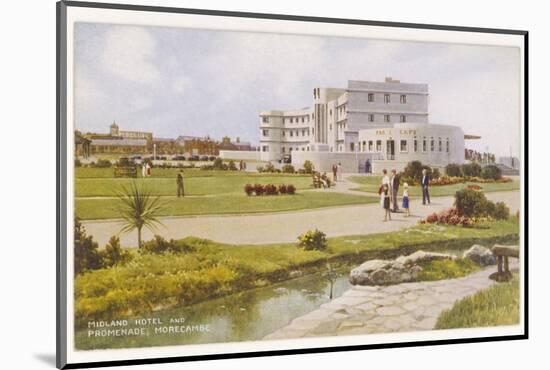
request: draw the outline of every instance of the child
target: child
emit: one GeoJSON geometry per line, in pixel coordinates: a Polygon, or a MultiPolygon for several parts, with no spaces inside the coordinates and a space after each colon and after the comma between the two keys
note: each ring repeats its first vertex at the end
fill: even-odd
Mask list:
{"type": "Polygon", "coordinates": [[[403,194],[402,207],[405,211],[405,217],[409,217],[410,215],[409,202],[408,183],[404,183],[404,189],[403,194]]]}
{"type": "Polygon", "coordinates": [[[388,221],[388,218],[391,222],[390,201],[389,188],[388,184],[384,184],[382,188],[381,195],[381,202],[385,213],[384,220],[384,221],[388,221]]]}

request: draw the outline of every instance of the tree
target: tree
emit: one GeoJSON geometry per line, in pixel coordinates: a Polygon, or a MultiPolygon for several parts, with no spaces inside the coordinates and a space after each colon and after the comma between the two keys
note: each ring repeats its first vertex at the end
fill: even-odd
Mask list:
{"type": "Polygon", "coordinates": [[[146,227],[153,231],[161,222],[157,219],[164,206],[161,202],[160,197],[154,197],[149,190],[135,180],[129,188],[122,187],[122,191],[118,192],[118,197],[121,203],[118,210],[125,223],[120,232],[129,233],[135,229],[138,233],[138,247],[141,248],[142,244],[142,228],[146,227]]]}
{"type": "Polygon", "coordinates": [[[74,230],[74,271],[75,275],[90,270],[98,269],[102,267],[102,259],[98,250],[98,246],[97,242],[94,242],[92,236],[87,236],[85,229],[81,224],[79,219],[75,217],[74,230]]]}

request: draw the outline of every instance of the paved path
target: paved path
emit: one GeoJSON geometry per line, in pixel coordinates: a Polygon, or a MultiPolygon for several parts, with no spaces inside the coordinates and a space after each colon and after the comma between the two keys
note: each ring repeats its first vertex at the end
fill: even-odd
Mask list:
{"type": "MultiPolygon", "coordinates": [[[[318,309],[295,319],[288,325],[265,337],[264,339],[283,339],[309,337],[397,332],[428,330],[433,330],[439,315],[443,310],[451,308],[456,301],[473,294],[494,284],[488,277],[492,272],[496,271],[496,266],[491,266],[462,278],[429,282],[406,283],[390,286],[381,286],[368,287],[356,286],[345,292],[342,296],[323,305],[318,309]]],[[[510,267],[516,269],[518,265],[516,260],[512,260],[510,267]]]]}
{"type": "MultiPolygon", "coordinates": [[[[452,206],[454,197],[445,197],[433,198],[430,206],[421,206],[421,200],[415,198],[411,203],[411,217],[406,218],[401,214],[393,215],[392,221],[383,222],[383,211],[378,203],[353,206],[345,206],[299,211],[245,215],[165,217],[161,219],[163,226],[159,226],[157,233],[168,239],[172,238],[177,239],[189,236],[194,236],[232,244],[260,244],[294,242],[301,233],[317,228],[331,237],[350,235],[361,235],[394,231],[415,225],[429,214],[452,206]]],[[[121,221],[115,220],[103,220],[101,221],[82,221],[88,234],[93,236],[101,247],[105,246],[111,236],[118,234],[122,226],[121,221]]],[[[487,193],[489,199],[503,201],[515,212],[519,209],[520,195],[518,191],[487,193]]],[[[137,247],[137,231],[129,234],[121,234],[121,245],[127,247],[137,247]]],[[[153,231],[143,229],[143,240],[153,239],[153,231]]]]}

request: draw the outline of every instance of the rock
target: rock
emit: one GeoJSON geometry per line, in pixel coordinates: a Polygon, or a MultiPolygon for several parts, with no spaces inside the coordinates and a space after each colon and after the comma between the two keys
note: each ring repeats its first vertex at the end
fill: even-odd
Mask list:
{"type": "Polygon", "coordinates": [[[294,278],[302,277],[303,276],[303,272],[299,270],[294,270],[289,273],[289,276],[291,279],[294,278]]]}
{"type": "Polygon", "coordinates": [[[418,251],[408,256],[401,256],[394,260],[373,260],[367,261],[355,268],[350,273],[349,280],[352,285],[385,285],[396,284],[415,281],[419,272],[423,270],[417,263],[439,259],[455,259],[456,257],[452,255],[440,253],[418,251]]]}
{"type": "Polygon", "coordinates": [[[480,245],[474,245],[463,253],[463,259],[469,259],[478,264],[484,266],[492,265],[496,264],[496,258],[494,254],[487,248],[480,245]]]}

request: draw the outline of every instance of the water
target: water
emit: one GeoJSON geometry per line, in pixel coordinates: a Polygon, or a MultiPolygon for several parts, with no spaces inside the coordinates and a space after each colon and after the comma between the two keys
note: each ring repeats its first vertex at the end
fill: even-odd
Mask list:
{"type": "MultiPolygon", "coordinates": [[[[165,326],[208,325],[209,331],[185,333],[154,333],[154,326],[148,326],[149,335],[139,336],[97,337],[88,337],[88,329],[77,330],[75,339],[77,349],[125,348],[149,346],[159,346],[257,340],[287,325],[295,318],[317,309],[321,305],[329,301],[330,282],[318,273],[264,288],[247,291],[185,307],[172,309],[141,317],[158,319],[165,326]],[[182,324],[170,324],[170,319],[182,319],[186,321],[182,324]]],[[[347,273],[342,273],[334,283],[333,298],[340,296],[350,287],[347,273]]],[[[129,327],[135,328],[134,319],[128,319],[129,327]]]]}

